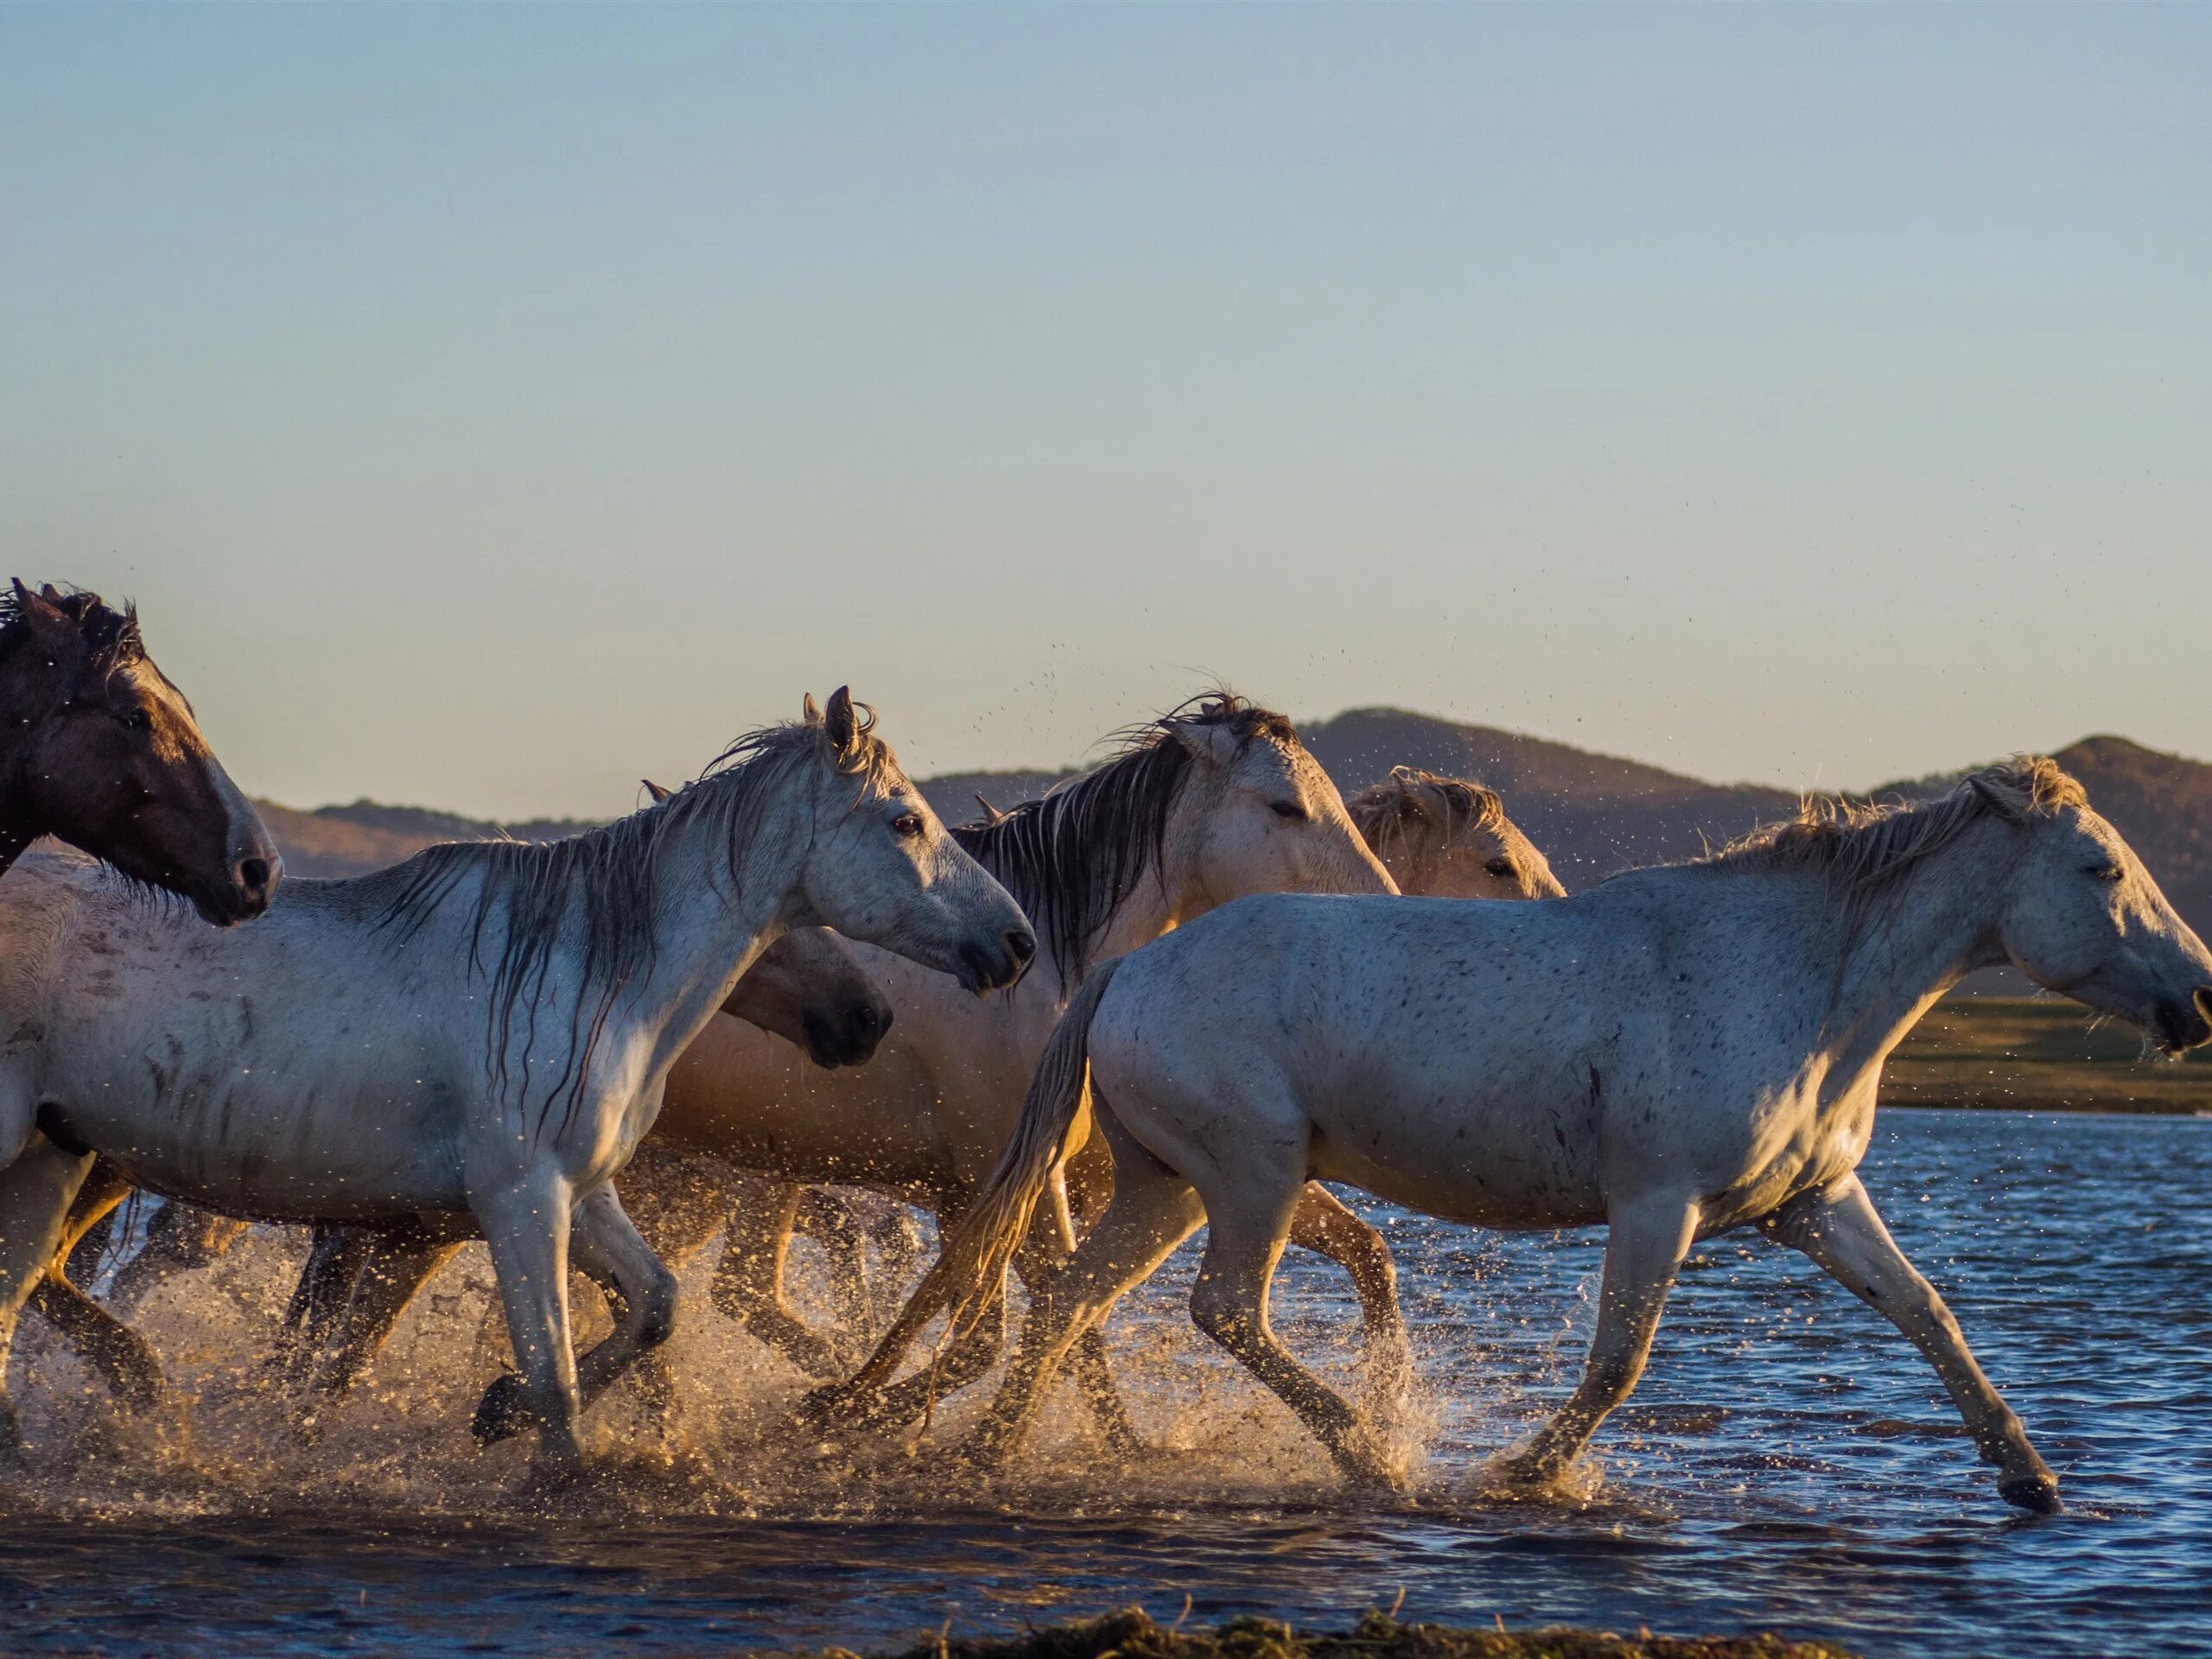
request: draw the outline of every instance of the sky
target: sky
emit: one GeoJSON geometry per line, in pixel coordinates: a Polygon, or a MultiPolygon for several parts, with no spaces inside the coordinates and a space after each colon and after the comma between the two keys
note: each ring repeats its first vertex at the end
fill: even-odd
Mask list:
{"type": "Polygon", "coordinates": [[[1717,779],[1859,787],[2106,731],[2212,758],[2212,11],[2203,8],[309,7],[0,6],[0,531],[12,573],[137,597],[153,646],[242,785],[290,805],[372,797],[505,817],[627,810],[639,775],[689,776],[737,734],[849,682],[914,771],[1074,761],[1100,736],[1217,677],[1301,718],[1384,702],[1530,733],[1717,779]]]}

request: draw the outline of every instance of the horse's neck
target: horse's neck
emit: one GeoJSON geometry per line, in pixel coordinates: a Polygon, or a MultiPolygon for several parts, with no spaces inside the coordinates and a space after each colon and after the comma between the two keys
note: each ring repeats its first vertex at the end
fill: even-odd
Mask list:
{"type": "Polygon", "coordinates": [[[1834,1065],[1853,1071],[1878,1065],[1932,1005],[1968,973],[2005,961],[1999,930],[2002,881],[1997,825],[1975,830],[1923,861],[1870,910],[1839,967],[1830,958],[1834,995],[1825,1022],[1834,1065]]]}
{"type": "Polygon", "coordinates": [[[727,851],[705,833],[695,833],[660,849],[659,903],[652,966],[633,1004],[656,1034],[652,1071],[664,1070],[700,1034],[747,968],[786,930],[786,913],[804,839],[790,822],[764,814],[762,829],[740,853],[734,880],[726,861],[727,851]]]}
{"type": "MultiPolygon", "coordinates": [[[[1185,896],[1169,888],[1161,869],[1147,869],[1141,881],[1116,906],[1092,944],[1088,956],[1091,964],[1122,956],[1147,944],[1197,914],[1185,896]]],[[[1071,983],[1065,989],[1071,995],[1074,988],[1071,983]]]]}
{"type": "Polygon", "coordinates": [[[1186,781],[1171,808],[1158,863],[1148,865],[1131,892],[1122,897],[1093,942],[1088,958],[1092,964],[1127,954],[1197,918],[1223,900],[1207,891],[1196,876],[1195,847],[1203,838],[1204,819],[1212,804],[1186,781]]]}

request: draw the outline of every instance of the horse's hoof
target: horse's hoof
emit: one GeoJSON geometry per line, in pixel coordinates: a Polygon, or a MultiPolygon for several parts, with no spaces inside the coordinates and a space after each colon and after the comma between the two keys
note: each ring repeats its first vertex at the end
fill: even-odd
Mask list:
{"type": "Polygon", "coordinates": [[[2012,1477],[1999,1480],[1999,1495],[2006,1503],[2030,1512],[2044,1515],[2061,1513],[2063,1508],[2056,1477],[2045,1473],[2012,1477]]]}
{"type": "Polygon", "coordinates": [[[536,1419],[529,1406],[523,1380],[518,1374],[510,1372],[495,1380],[485,1391],[471,1422],[471,1433],[480,1446],[489,1446],[523,1433],[535,1426],[536,1419]]]}
{"type": "Polygon", "coordinates": [[[1378,1461],[1367,1459],[1347,1459],[1339,1464],[1340,1474],[1348,1494],[1366,1501],[1393,1500],[1404,1497],[1410,1490],[1402,1475],[1378,1461]]]}

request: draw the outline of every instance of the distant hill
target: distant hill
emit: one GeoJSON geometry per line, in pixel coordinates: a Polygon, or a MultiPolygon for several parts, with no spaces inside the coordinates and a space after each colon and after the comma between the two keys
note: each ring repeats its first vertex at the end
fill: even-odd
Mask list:
{"type": "MultiPolygon", "coordinates": [[[[1796,808],[1793,792],[1756,785],[1719,785],[1548,741],[1390,709],[1361,709],[1300,727],[1304,741],[1348,795],[1403,763],[1478,779],[1496,789],[1571,890],[1581,888],[1622,868],[1692,855],[1796,808]]],[[[2056,752],[2056,758],[2082,780],[2096,804],[2134,844],[2184,915],[2203,931],[2212,931],[2212,766],[2148,749],[2123,738],[2097,735],[2056,752]]],[[[398,861],[436,841],[507,836],[548,840],[589,827],[583,820],[541,820],[504,826],[436,810],[363,802],[305,811],[258,804],[294,874],[355,874],[398,861]]],[[[922,782],[923,791],[949,823],[977,818],[977,793],[1002,809],[1034,797],[1071,772],[1021,770],[950,773],[922,782]]],[[[1897,783],[1877,793],[1914,798],[1947,787],[1957,774],[1897,783]]]]}
{"type": "Polygon", "coordinates": [[[554,839],[590,827],[588,820],[537,820],[505,826],[428,809],[386,805],[365,800],[304,811],[264,801],[255,804],[284,857],[289,874],[346,878],[394,864],[436,842],[509,837],[527,840],[554,839]]]}
{"type": "Polygon", "coordinates": [[[1501,793],[1509,812],[1543,851],[1561,880],[1572,891],[1622,868],[1692,856],[1797,807],[1796,795],[1752,785],[1711,784],[1641,763],[1587,752],[1563,744],[1389,709],[1367,709],[1300,727],[1303,740],[1347,796],[1386,775],[1393,765],[1403,764],[1478,779],[1501,793]]]}
{"type": "MultiPolygon", "coordinates": [[[[1402,764],[1479,779],[1501,792],[1512,816],[1545,851],[1555,871],[1571,889],[1586,886],[1618,868],[1686,856],[1747,831],[1766,818],[1796,810],[1796,797],[1786,791],[1746,785],[1715,785],[1640,763],[1589,753],[1564,744],[1390,709],[1365,709],[1300,726],[1301,738],[1347,797],[1402,764]]],[[[1015,771],[962,773],[928,781],[922,786],[940,813],[955,822],[976,816],[976,792],[1002,809],[1032,798],[1069,773],[1015,771]]]]}
{"type": "MultiPolygon", "coordinates": [[[[2212,938],[2212,765],[2155,751],[2122,737],[2098,734],[2054,752],[2051,757],[2083,784],[2094,807],[2128,840],[2171,899],[2201,933],[2212,938]]],[[[1909,799],[1923,797],[1949,787],[1962,773],[1954,772],[1887,785],[1877,795],[1896,794],[1909,799]]]]}

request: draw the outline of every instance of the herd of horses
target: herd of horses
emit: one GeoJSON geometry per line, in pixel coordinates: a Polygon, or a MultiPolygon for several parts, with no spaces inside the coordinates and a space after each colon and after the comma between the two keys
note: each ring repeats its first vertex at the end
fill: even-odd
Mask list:
{"type": "Polygon", "coordinates": [[[1930,1003],[1969,971],[2005,963],[2177,1054],[2212,1039],[2212,957],[2074,779],[2042,758],[1984,768],[1931,800],[1873,807],[1827,801],[1693,861],[1621,873],[1572,898],[1486,789],[1403,767],[1347,803],[1282,716],[1217,691],[1131,730],[1109,760],[1032,802],[947,829],[846,691],[732,745],[695,780],[606,827],[553,843],[456,842],[356,880],[285,880],[270,839],[147,652],[136,620],[86,594],[15,585],[0,608],[0,1458],[30,1456],[3,1370],[22,1314],[48,1319],[135,1410],[164,1402],[159,1360],[118,1313],[123,1281],[186,1268],[257,1221],[315,1229],[276,1357],[308,1422],[327,1417],[422,1287],[467,1240],[487,1243],[515,1363],[478,1403],[480,1441],[536,1431],[541,1475],[565,1479],[584,1464],[580,1415],[627,1372],[652,1389],[677,1312],[677,1269],[722,1237],[712,1299],[817,1382],[800,1409],[808,1434],[904,1430],[999,1363],[1011,1272],[1028,1304],[1006,1372],[963,1448],[981,1466],[1012,1455],[1049,1384],[1065,1370],[1110,1447],[1142,1443],[1115,1387],[1103,1324],[1116,1300],[1205,1224],[1192,1319],[1295,1413],[1357,1489],[1395,1489],[1404,1473],[1366,1415],[1296,1357],[1269,1326],[1268,1284],[1287,1243],[1333,1257],[1357,1287],[1370,1380],[1402,1391],[1413,1368],[1389,1249],[1322,1181],[1474,1227],[1607,1230],[1597,1327],[1580,1385],[1497,1478],[1552,1484],[1637,1383],[1675,1273],[1695,1240],[1746,1225],[1797,1248],[1894,1323],[1934,1365],[2010,1503],[2054,1510],[2058,1484],[1858,1180],[1884,1060],[1930,1003]],[[864,1362],[785,1300],[782,1271],[795,1230],[823,1241],[850,1310],[868,1238],[893,1271],[919,1252],[905,1205],[936,1213],[939,1254],[864,1362]],[[134,1190],[166,1199],[149,1242],[97,1301],[70,1278],[134,1190]],[[613,1333],[578,1357],[569,1324],[572,1266],[607,1294],[613,1333]]]}

